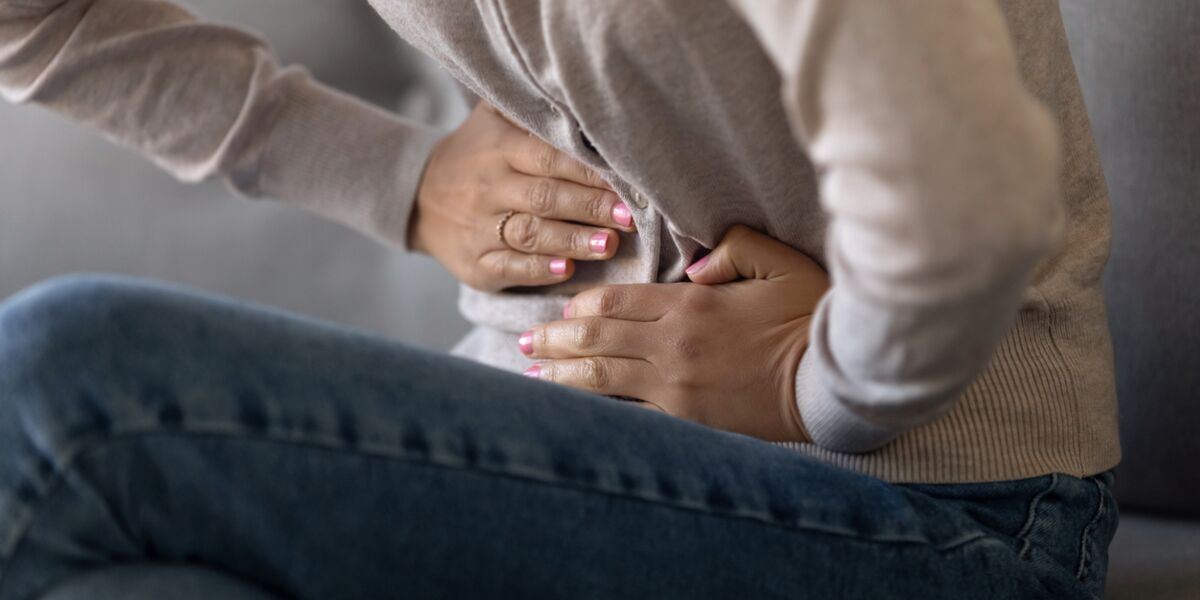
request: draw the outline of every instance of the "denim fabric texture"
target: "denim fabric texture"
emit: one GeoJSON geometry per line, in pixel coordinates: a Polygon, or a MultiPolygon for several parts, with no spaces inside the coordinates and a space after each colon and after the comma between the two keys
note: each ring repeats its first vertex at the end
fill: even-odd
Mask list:
{"type": "Polygon", "coordinates": [[[172,589],[175,597],[386,598],[1096,598],[1102,595],[1107,547],[1118,522],[1110,472],[1083,479],[1056,473],[1017,481],[945,485],[898,485],[839,469],[764,442],[703,427],[611,399],[574,391],[311,320],[143,282],[103,277],[75,277],[48,282],[11,298],[0,307],[0,598],[155,598],[172,589]]]}

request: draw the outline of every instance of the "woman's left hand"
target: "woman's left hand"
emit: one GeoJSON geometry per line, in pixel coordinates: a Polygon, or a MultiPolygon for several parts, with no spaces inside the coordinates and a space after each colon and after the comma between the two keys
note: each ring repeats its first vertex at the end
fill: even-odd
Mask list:
{"type": "Polygon", "coordinates": [[[630,397],[678,417],[772,441],[810,441],[795,404],[795,372],[807,345],[809,320],[818,302],[829,286],[827,275],[813,260],[782,243],[746,227],[736,225],[710,254],[687,269],[691,283],[623,285],[594,288],[576,296],[564,312],[564,320],[539,326],[522,335],[518,343],[526,355],[543,361],[526,371],[526,375],[606,395],[630,397]]]}

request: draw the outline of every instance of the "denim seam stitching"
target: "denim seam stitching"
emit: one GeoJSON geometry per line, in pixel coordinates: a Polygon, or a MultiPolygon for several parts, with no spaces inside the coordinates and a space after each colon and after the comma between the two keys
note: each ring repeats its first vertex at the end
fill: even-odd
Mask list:
{"type": "MultiPolygon", "coordinates": [[[[855,535],[844,530],[817,527],[810,524],[784,523],[766,517],[744,513],[723,513],[705,507],[593,486],[588,486],[539,473],[523,473],[511,470],[505,471],[439,461],[427,455],[423,457],[407,453],[360,446],[356,452],[368,456],[389,459],[432,468],[463,471],[549,485],[557,488],[604,495],[722,519],[746,521],[790,531],[803,531],[834,536],[866,543],[895,545],[924,546],[939,552],[947,552],[989,537],[981,532],[940,546],[929,540],[909,537],[867,537],[855,535]]],[[[343,443],[333,441],[332,437],[308,435],[303,440],[283,439],[276,435],[246,435],[244,431],[214,431],[145,429],[127,428],[118,432],[82,438],[63,451],[56,471],[39,492],[43,498],[62,480],[63,475],[80,456],[106,443],[137,437],[162,435],[166,436],[177,435],[236,439],[303,446],[339,453],[348,452],[343,443]]],[[[5,560],[10,559],[20,545],[37,510],[29,504],[15,502],[24,514],[15,521],[12,533],[6,541],[5,560]]],[[[0,568],[0,585],[5,578],[4,568],[0,568]]]]}
{"type": "Polygon", "coordinates": [[[1096,527],[1106,512],[1104,492],[1099,482],[1092,479],[1093,483],[1097,489],[1098,504],[1096,512],[1083,531],[1080,543],[1080,559],[1076,573],[1076,579],[1082,581],[1089,565],[1090,551],[1090,539],[1096,527]]]}
{"type": "Polygon", "coordinates": [[[1030,552],[1032,551],[1032,543],[1029,537],[1037,519],[1037,513],[1043,498],[1057,487],[1058,479],[1058,473],[1051,473],[1051,480],[1049,485],[1035,496],[1030,503],[1025,523],[1015,537],[1021,542],[1021,549],[1019,553],[1020,560],[1028,560],[1030,552]]]}

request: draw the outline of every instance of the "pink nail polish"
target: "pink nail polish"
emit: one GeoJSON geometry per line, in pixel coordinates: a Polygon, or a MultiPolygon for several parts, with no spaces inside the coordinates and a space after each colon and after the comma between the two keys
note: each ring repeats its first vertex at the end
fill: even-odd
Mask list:
{"type": "Polygon", "coordinates": [[[599,233],[592,235],[589,241],[589,246],[593,253],[600,254],[605,253],[608,244],[609,236],[605,231],[604,233],[599,233]]]}
{"type": "Polygon", "coordinates": [[[564,319],[570,318],[570,314],[571,302],[569,301],[564,305],[562,315],[564,319]]]}
{"type": "Polygon", "coordinates": [[[519,336],[518,343],[521,352],[527,356],[532,355],[533,351],[533,331],[527,331],[519,336]]]}
{"type": "Polygon", "coordinates": [[[632,225],[632,213],[626,204],[622,202],[618,202],[612,209],[612,217],[614,221],[622,226],[628,227],[632,225]]]}
{"type": "Polygon", "coordinates": [[[524,376],[536,379],[540,377],[541,366],[536,364],[530,367],[523,372],[524,376]]]}
{"type": "Polygon", "coordinates": [[[567,270],[567,259],[563,258],[555,258],[550,261],[549,266],[550,273],[558,275],[565,274],[567,270]]]}
{"type": "Polygon", "coordinates": [[[686,268],[686,273],[693,274],[699,271],[704,268],[711,258],[711,254],[705,256],[686,268]]]}

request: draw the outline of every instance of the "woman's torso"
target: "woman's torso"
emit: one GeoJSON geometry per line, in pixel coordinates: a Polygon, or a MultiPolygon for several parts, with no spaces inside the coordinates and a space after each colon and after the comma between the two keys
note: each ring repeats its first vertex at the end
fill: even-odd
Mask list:
{"type": "MultiPolygon", "coordinates": [[[[732,224],[743,223],[764,231],[824,264],[826,217],[820,207],[816,173],[802,146],[793,138],[780,99],[780,78],[751,32],[724,0],[653,0],[623,3],[583,0],[573,2],[372,0],[372,4],[402,36],[441,62],[473,92],[540,137],[602,172],[633,210],[639,234],[623,238],[620,254],[610,262],[581,264],[573,281],[554,288],[487,294],[464,288],[459,306],[477,328],[457,349],[460,354],[516,371],[528,365],[513,341],[515,334],[535,324],[557,319],[568,295],[599,284],[675,281],[700,250],[713,247],[732,224]]],[[[1107,194],[1056,2],[1002,1],[1026,85],[1057,116],[1064,142],[1063,190],[1068,223],[1065,244],[1039,266],[1016,322],[988,368],[947,416],[905,435],[885,449],[868,455],[840,455],[805,444],[797,448],[821,459],[896,481],[969,481],[1024,477],[1059,471],[1081,475],[1098,473],[1117,462],[1115,403],[1108,335],[1099,283],[1109,244],[1107,194]]]]}

